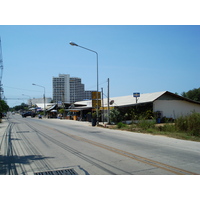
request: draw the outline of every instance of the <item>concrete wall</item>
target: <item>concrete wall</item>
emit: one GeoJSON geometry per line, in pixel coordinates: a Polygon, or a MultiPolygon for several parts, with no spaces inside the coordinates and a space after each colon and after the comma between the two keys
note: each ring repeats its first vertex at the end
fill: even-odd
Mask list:
{"type": "Polygon", "coordinates": [[[153,110],[154,112],[159,111],[161,111],[162,115],[162,117],[174,118],[175,119],[181,116],[184,116],[190,114],[194,111],[200,113],[200,104],[197,104],[189,102],[182,100],[156,100],[153,104],[153,110]]]}

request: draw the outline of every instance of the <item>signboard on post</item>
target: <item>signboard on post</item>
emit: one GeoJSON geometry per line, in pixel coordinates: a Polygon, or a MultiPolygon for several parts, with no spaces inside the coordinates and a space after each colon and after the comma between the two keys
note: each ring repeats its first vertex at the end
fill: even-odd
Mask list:
{"type": "Polygon", "coordinates": [[[92,92],[92,107],[95,108],[100,108],[101,106],[101,92],[98,92],[98,95],[97,92],[92,92]],[[97,104],[98,101],[98,106],[97,104]]]}
{"type": "MultiPolygon", "coordinates": [[[[97,108],[97,100],[92,100],[92,106],[93,108],[97,108]]],[[[98,108],[102,107],[101,106],[101,100],[99,98],[98,103],[98,108]]]]}
{"type": "Polygon", "coordinates": [[[140,97],[140,93],[136,92],[138,93],[133,93],[133,97],[140,97]]]}
{"type": "Polygon", "coordinates": [[[62,101],[58,101],[57,105],[58,103],[58,107],[62,107],[62,101]]]}
{"type": "Polygon", "coordinates": [[[101,92],[98,92],[98,98],[97,97],[97,92],[95,91],[93,91],[92,94],[92,101],[94,99],[95,100],[96,99],[101,99],[101,92]]]}
{"type": "Polygon", "coordinates": [[[137,98],[136,99],[136,105],[139,97],[140,97],[140,93],[136,92],[138,93],[133,93],[133,97],[137,98]]]}

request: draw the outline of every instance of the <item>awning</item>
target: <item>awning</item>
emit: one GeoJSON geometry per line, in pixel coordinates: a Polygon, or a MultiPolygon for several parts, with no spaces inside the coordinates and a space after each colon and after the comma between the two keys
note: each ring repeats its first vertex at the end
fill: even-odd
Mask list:
{"type": "Polygon", "coordinates": [[[50,107],[51,108],[46,109],[46,111],[50,111],[56,107],[56,104],[50,107]]]}
{"type": "Polygon", "coordinates": [[[85,107],[77,107],[69,109],[66,109],[66,111],[74,112],[78,112],[84,110],[89,110],[93,108],[91,107],[83,106],[85,107]]]}
{"type": "Polygon", "coordinates": [[[57,112],[57,110],[52,110],[49,112],[57,112]]]}

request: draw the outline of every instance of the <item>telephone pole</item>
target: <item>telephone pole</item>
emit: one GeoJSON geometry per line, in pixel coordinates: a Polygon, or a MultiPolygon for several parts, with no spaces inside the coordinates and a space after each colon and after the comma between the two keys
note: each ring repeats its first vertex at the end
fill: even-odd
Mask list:
{"type": "Polygon", "coordinates": [[[3,85],[2,83],[3,69],[3,59],[2,52],[1,41],[1,37],[0,39],[0,100],[2,100],[4,96],[3,86],[2,88],[3,85]]]}
{"type": "Polygon", "coordinates": [[[109,89],[110,91],[109,86],[110,88],[109,83],[109,77],[108,80],[108,88],[107,101],[107,116],[108,120],[107,118],[108,124],[110,124],[110,105],[109,94],[110,93],[109,89]]]}

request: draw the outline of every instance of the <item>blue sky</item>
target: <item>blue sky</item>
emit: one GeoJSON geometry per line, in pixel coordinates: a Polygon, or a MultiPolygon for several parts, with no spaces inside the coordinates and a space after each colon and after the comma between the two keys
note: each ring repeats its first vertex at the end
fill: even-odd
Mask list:
{"type": "Polygon", "coordinates": [[[61,73],[68,74],[72,77],[79,77],[81,78],[86,90],[96,90],[96,54],[83,49],[69,45],[69,42],[72,41],[80,45],[98,52],[99,58],[99,88],[104,88],[104,93],[107,94],[107,79],[110,79],[110,97],[130,95],[134,92],[147,93],[162,91],[178,92],[180,94],[191,89],[200,87],[199,75],[200,59],[200,26],[179,26],[151,25],[147,26],[129,25],[61,25],[30,25],[24,26],[0,25],[0,34],[2,46],[3,60],[4,68],[2,81],[4,90],[4,94],[6,98],[24,98],[24,100],[6,100],[10,107],[28,102],[23,94],[36,98],[42,97],[43,93],[43,89],[32,85],[34,83],[46,87],[46,97],[52,97],[52,77],[57,76],[61,73]]]}

